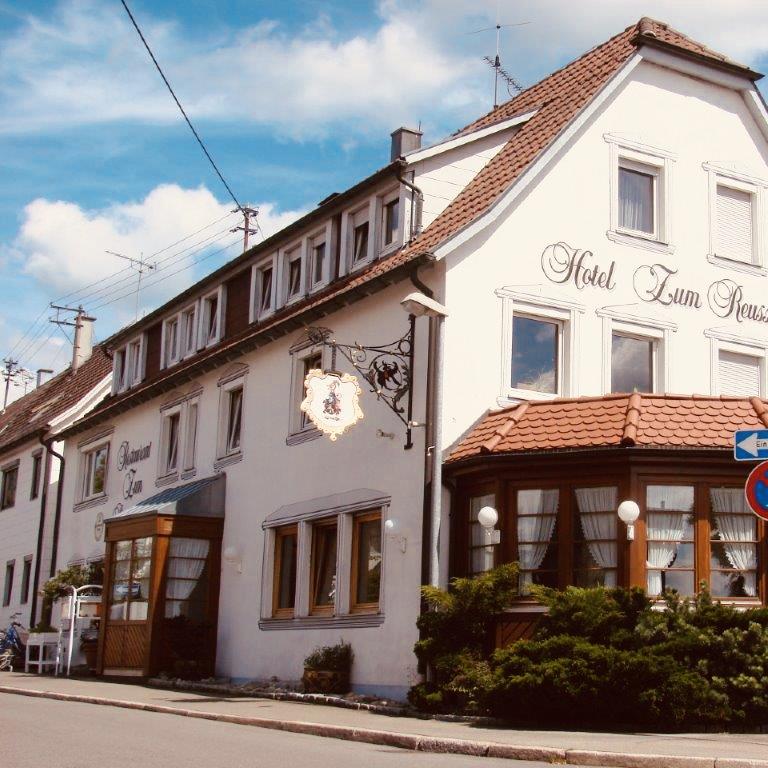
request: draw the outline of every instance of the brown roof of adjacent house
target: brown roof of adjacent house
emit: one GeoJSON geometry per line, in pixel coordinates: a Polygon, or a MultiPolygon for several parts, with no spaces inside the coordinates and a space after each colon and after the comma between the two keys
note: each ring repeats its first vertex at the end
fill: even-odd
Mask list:
{"type": "Polygon", "coordinates": [[[51,422],[85,398],[111,371],[112,363],[102,346],[97,346],[89,359],[73,372],[70,367],[9,405],[0,415],[0,452],[7,451],[46,432],[51,422]]]}
{"type": "Polygon", "coordinates": [[[699,449],[732,449],[734,431],[741,429],[763,429],[768,427],[768,401],[755,397],[749,398],[644,394],[634,393],[547,401],[525,402],[497,412],[489,412],[452,451],[447,461],[451,463],[491,455],[539,451],[558,451],[616,447],[699,449]]]}
{"type": "MultiPolygon", "coordinates": [[[[714,65],[736,69],[747,76],[759,76],[659,22],[645,18],[606,41],[459,131],[460,136],[535,109],[537,113],[520,127],[501,150],[422,232],[399,251],[333,283],[325,290],[283,309],[265,321],[250,325],[245,331],[166,370],[158,377],[119,395],[107,397],[82,428],[116,414],[133,403],[170,389],[189,376],[192,370],[207,370],[220,362],[259,344],[261,339],[275,338],[306,323],[383,286],[407,277],[408,271],[427,258],[439,246],[484,214],[561,133],[629,59],[640,45],[661,43],[682,53],[694,54],[714,65]]],[[[127,329],[115,335],[124,339],[127,329]]],[[[395,163],[385,168],[395,172],[395,163]]]]}

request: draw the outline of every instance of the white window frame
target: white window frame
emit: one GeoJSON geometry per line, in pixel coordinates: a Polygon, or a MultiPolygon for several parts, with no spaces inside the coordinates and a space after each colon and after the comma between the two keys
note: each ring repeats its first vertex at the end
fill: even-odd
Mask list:
{"type": "Polygon", "coordinates": [[[178,313],[165,319],[162,324],[161,343],[161,368],[169,368],[178,363],[182,358],[182,346],[183,342],[182,335],[182,313],[178,313]],[[176,323],[176,348],[175,353],[169,353],[169,341],[168,337],[172,323],[176,323]]]}
{"type": "Polygon", "coordinates": [[[653,385],[653,393],[671,392],[671,354],[672,334],[678,330],[677,324],[663,319],[640,316],[605,308],[596,311],[598,317],[602,318],[603,341],[602,356],[602,390],[604,394],[611,394],[612,366],[612,342],[614,334],[645,340],[654,340],[652,377],[653,385]]]}
{"type": "Polygon", "coordinates": [[[760,363],[760,392],[758,396],[762,398],[768,397],[768,339],[746,337],[721,329],[707,329],[704,334],[710,341],[710,384],[711,394],[716,396],[721,394],[721,387],[719,377],[719,356],[721,351],[757,358],[760,363]]]}
{"type": "Polygon", "coordinates": [[[145,373],[146,360],[145,349],[145,341],[146,335],[143,333],[131,339],[125,344],[113,352],[113,375],[112,390],[113,394],[121,393],[138,384],[143,380],[145,373]],[[132,350],[137,350],[138,361],[132,357],[132,350]],[[114,363],[117,357],[121,360],[120,366],[114,363]],[[133,376],[129,375],[133,366],[133,376]]]}
{"type": "Polygon", "coordinates": [[[198,318],[199,316],[199,302],[196,301],[182,310],[180,314],[180,358],[185,359],[194,355],[198,350],[199,326],[198,318]],[[187,329],[186,318],[191,314],[192,316],[192,332],[191,345],[187,329]]]}
{"type": "Polygon", "coordinates": [[[739,272],[763,276],[768,275],[768,224],[768,181],[754,176],[710,163],[705,163],[701,166],[707,172],[708,180],[709,204],[709,251],[706,259],[714,265],[739,272]],[[752,194],[752,263],[718,255],[717,230],[717,186],[723,186],[752,194]]]}
{"type": "Polygon", "coordinates": [[[358,270],[370,264],[374,259],[377,248],[378,236],[376,223],[378,219],[377,210],[377,198],[373,197],[363,204],[344,212],[342,216],[341,235],[342,251],[343,255],[342,262],[345,273],[350,273],[358,270]],[[367,251],[364,257],[354,262],[354,233],[356,226],[361,225],[364,221],[368,221],[368,236],[367,251]]]}
{"type": "Polygon", "coordinates": [[[307,272],[307,237],[292,243],[281,251],[281,305],[286,306],[306,298],[308,279],[307,272]],[[298,260],[300,273],[299,282],[299,291],[293,295],[289,295],[290,265],[298,260]]]}
{"type": "MultiPolygon", "coordinates": [[[[355,517],[370,512],[380,512],[382,529],[381,534],[382,557],[378,609],[374,616],[383,617],[385,610],[386,569],[395,552],[392,548],[392,537],[386,534],[385,523],[389,515],[389,500],[365,501],[334,506],[339,503],[332,497],[326,497],[327,507],[321,511],[305,514],[300,519],[270,521],[264,525],[264,576],[262,583],[261,618],[266,623],[300,620],[295,628],[300,628],[302,619],[314,621],[321,617],[311,615],[312,563],[312,547],[313,525],[335,520],[337,528],[336,592],[332,614],[323,616],[320,620],[336,620],[342,622],[356,619],[364,621],[373,614],[353,611],[352,561],[355,555],[352,549],[355,517]],[[289,524],[297,524],[296,587],[293,618],[274,617],[273,602],[274,597],[275,531],[289,524]]],[[[401,537],[400,552],[403,552],[402,543],[405,539],[401,537]]]]}
{"type": "Polygon", "coordinates": [[[181,466],[182,476],[187,478],[195,474],[196,470],[198,441],[200,418],[200,395],[189,397],[185,404],[185,413],[183,419],[183,429],[180,448],[180,454],[182,461],[181,466]],[[195,413],[194,424],[191,417],[195,413]],[[190,434],[194,435],[190,443],[190,434]]]}
{"type": "Polygon", "coordinates": [[[578,396],[579,337],[580,317],[585,311],[581,304],[563,298],[547,297],[512,287],[505,287],[495,291],[496,296],[502,299],[500,373],[500,393],[497,402],[501,407],[524,400],[546,401],[557,398],[578,396]],[[513,326],[515,316],[557,323],[559,328],[558,339],[558,377],[556,393],[545,393],[511,387],[513,326]]]}
{"type": "Polygon", "coordinates": [[[239,370],[219,381],[219,397],[217,443],[217,462],[227,462],[240,459],[243,454],[244,437],[245,433],[246,387],[246,370],[239,370]],[[231,393],[240,388],[242,392],[240,423],[240,434],[239,447],[232,449],[229,445],[229,413],[231,393]]]}
{"type": "Polygon", "coordinates": [[[79,484],[79,502],[86,502],[107,497],[107,486],[109,475],[110,445],[110,441],[101,441],[101,442],[90,444],[81,448],[79,484]],[[92,493],[88,487],[89,473],[89,465],[90,457],[93,456],[102,449],[106,449],[107,454],[106,456],[104,480],[104,489],[100,492],[92,493]]]}
{"type": "Polygon", "coordinates": [[[631,140],[605,133],[604,138],[609,146],[609,165],[610,169],[609,196],[610,224],[606,235],[609,240],[622,244],[631,245],[663,253],[674,253],[671,210],[673,169],[675,155],[665,150],[631,140]],[[619,227],[619,167],[651,174],[656,180],[654,186],[654,231],[652,234],[619,227]]]}
{"type": "Polygon", "coordinates": [[[253,323],[271,315],[275,310],[278,292],[278,263],[277,254],[273,254],[266,258],[252,265],[251,273],[250,306],[249,322],[253,323]],[[268,305],[262,309],[262,297],[261,293],[262,281],[262,273],[267,269],[272,269],[272,278],[268,305]]]}
{"type": "Polygon", "coordinates": [[[403,242],[403,214],[404,202],[401,198],[399,186],[385,193],[378,198],[377,212],[378,228],[377,239],[379,254],[387,254],[400,248],[403,242]],[[394,201],[398,201],[398,224],[391,243],[385,243],[384,240],[386,231],[385,220],[386,206],[394,201]]]}
{"type": "Polygon", "coordinates": [[[178,404],[161,409],[161,425],[160,448],[158,455],[158,479],[176,478],[179,474],[182,462],[182,447],[184,440],[184,403],[178,404]],[[170,419],[178,415],[176,458],[176,467],[170,468],[168,462],[170,427],[170,419]]]}
{"type": "Polygon", "coordinates": [[[304,398],[304,372],[305,360],[320,353],[323,370],[327,367],[327,356],[324,344],[313,344],[305,338],[296,343],[289,351],[291,356],[291,376],[288,435],[286,439],[286,444],[291,445],[302,443],[319,437],[321,433],[309,419],[304,418],[299,406],[304,398]]]}
{"type": "Polygon", "coordinates": [[[308,254],[308,283],[311,292],[316,291],[328,285],[330,281],[331,262],[332,254],[332,222],[328,221],[324,229],[315,233],[308,238],[307,252],[308,254]],[[321,277],[319,281],[315,281],[315,248],[321,244],[325,244],[325,257],[321,277]]]}
{"type": "Polygon", "coordinates": [[[225,301],[225,289],[223,284],[205,294],[201,297],[200,304],[198,331],[198,347],[202,349],[212,346],[220,342],[224,335],[225,301]],[[215,338],[209,339],[207,332],[209,313],[208,309],[210,300],[216,296],[217,301],[217,332],[215,338]]]}

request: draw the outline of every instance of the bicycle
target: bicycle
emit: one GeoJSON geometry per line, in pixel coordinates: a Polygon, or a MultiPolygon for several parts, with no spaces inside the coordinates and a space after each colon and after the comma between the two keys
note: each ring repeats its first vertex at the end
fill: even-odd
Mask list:
{"type": "Polygon", "coordinates": [[[0,671],[5,670],[13,672],[14,664],[17,660],[20,664],[24,658],[25,648],[24,644],[19,633],[19,629],[24,629],[23,625],[15,620],[22,614],[19,611],[10,617],[10,622],[6,630],[0,630],[0,671]]]}

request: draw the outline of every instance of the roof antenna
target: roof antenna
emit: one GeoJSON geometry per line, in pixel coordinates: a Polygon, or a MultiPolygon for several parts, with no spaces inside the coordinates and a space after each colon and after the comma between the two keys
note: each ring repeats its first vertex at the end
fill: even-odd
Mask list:
{"type": "Polygon", "coordinates": [[[513,90],[518,93],[524,90],[522,85],[510,74],[502,68],[500,57],[500,49],[501,29],[503,28],[524,26],[533,23],[528,21],[510,24],[499,24],[498,11],[497,5],[497,20],[495,26],[481,29],[473,31],[466,34],[475,34],[495,30],[496,34],[496,53],[493,59],[489,56],[482,57],[494,70],[494,109],[498,108],[498,87],[500,78],[505,82],[510,98],[514,95],[513,90]]]}

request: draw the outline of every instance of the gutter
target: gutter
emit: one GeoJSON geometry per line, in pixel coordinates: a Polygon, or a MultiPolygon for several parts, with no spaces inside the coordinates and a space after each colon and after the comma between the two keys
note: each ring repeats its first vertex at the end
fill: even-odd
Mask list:
{"type": "Polygon", "coordinates": [[[46,449],[45,458],[45,463],[42,480],[42,487],[40,495],[40,508],[38,530],[35,558],[35,565],[32,588],[32,595],[28,627],[32,628],[36,623],[38,592],[40,585],[41,562],[48,493],[51,473],[51,453],[49,447],[43,439],[43,434],[39,434],[38,438],[41,445],[46,449]]]}
{"type": "Polygon", "coordinates": [[[59,460],[59,472],[57,488],[56,504],[53,525],[53,535],[51,549],[51,563],[49,571],[49,579],[55,575],[58,550],[58,546],[64,483],[65,469],[65,461],[64,456],[53,450],[52,445],[55,439],[51,437],[43,442],[48,452],[59,460]]]}

